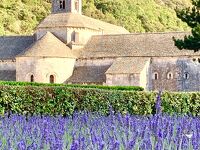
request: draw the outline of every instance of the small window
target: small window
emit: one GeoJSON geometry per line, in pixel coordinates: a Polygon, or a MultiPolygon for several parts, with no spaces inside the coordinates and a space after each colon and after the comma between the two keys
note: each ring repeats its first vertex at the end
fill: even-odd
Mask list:
{"type": "Polygon", "coordinates": [[[75,2],[75,10],[78,11],[79,9],[79,4],[78,0],[76,1],[75,2]]]}
{"type": "Polygon", "coordinates": [[[200,58],[198,58],[198,63],[200,63],[200,58]]]}
{"type": "Polygon", "coordinates": [[[158,73],[157,72],[153,74],[153,78],[154,80],[158,80],[158,73]]]}
{"type": "Polygon", "coordinates": [[[65,0],[60,0],[60,9],[65,9],[65,0]]]}
{"type": "Polygon", "coordinates": [[[30,77],[30,81],[33,82],[34,82],[34,76],[32,74],[30,77]]]}
{"type": "Polygon", "coordinates": [[[64,8],[63,7],[63,2],[64,1],[60,0],[60,9],[64,8]]]}
{"type": "Polygon", "coordinates": [[[65,9],[65,0],[63,2],[63,9],[65,9]]]}
{"type": "Polygon", "coordinates": [[[189,79],[189,73],[185,72],[187,73],[184,73],[184,79],[189,79]]]}
{"type": "Polygon", "coordinates": [[[173,75],[170,71],[167,75],[167,79],[173,79],[173,75]]]}
{"type": "Polygon", "coordinates": [[[50,83],[55,83],[55,79],[54,75],[50,75],[50,83]]]}
{"type": "Polygon", "coordinates": [[[73,42],[78,43],[79,43],[79,32],[75,32],[75,41],[73,42]]]}

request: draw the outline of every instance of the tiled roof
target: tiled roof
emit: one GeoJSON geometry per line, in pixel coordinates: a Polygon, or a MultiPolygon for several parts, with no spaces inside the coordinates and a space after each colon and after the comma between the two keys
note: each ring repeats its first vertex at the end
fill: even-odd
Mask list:
{"type": "Polygon", "coordinates": [[[24,50],[34,42],[34,37],[32,36],[0,36],[0,59],[14,59],[16,56],[17,55],[24,50]]]}
{"type": "Polygon", "coordinates": [[[176,46],[175,48],[174,43],[171,37],[182,38],[187,34],[190,34],[187,32],[172,32],[170,33],[149,33],[135,34],[113,35],[102,35],[92,36],[91,38],[83,49],[82,55],[81,56],[82,58],[103,57],[131,57],[129,56],[138,57],[150,57],[181,56],[196,56],[200,56],[200,52],[194,52],[191,50],[179,50],[176,46]]]}
{"type": "Polygon", "coordinates": [[[95,19],[89,17],[76,13],[60,13],[56,14],[51,14],[44,19],[39,25],[37,28],[46,28],[65,27],[72,27],[83,28],[87,28],[97,30],[103,30],[104,34],[120,34],[129,33],[125,28],[108,23],[95,19]]]}
{"type": "Polygon", "coordinates": [[[149,62],[150,58],[146,58],[132,57],[122,57],[124,58],[119,58],[115,60],[115,61],[111,66],[106,72],[106,74],[127,74],[136,73],[136,74],[140,73],[143,69],[147,62],[148,60],[149,62]]]}
{"type": "Polygon", "coordinates": [[[43,37],[34,43],[24,51],[17,56],[20,57],[63,57],[76,58],[76,57],[73,53],[71,49],[68,47],[56,37],[51,33],[49,32],[47,32],[43,37]]]}
{"type": "Polygon", "coordinates": [[[110,66],[79,66],[81,67],[76,67],[74,70],[73,75],[65,82],[78,83],[102,83],[106,81],[106,77],[105,73],[110,66]]]}
{"type": "Polygon", "coordinates": [[[0,80],[5,81],[16,81],[16,71],[14,70],[0,70],[0,80]]]}

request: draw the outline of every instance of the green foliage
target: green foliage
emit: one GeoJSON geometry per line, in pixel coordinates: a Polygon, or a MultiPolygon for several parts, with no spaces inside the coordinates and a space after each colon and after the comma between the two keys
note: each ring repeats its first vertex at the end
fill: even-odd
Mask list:
{"type": "Polygon", "coordinates": [[[114,90],[125,90],[129,91],[127,90],[133,91],[131,90],[138,91],[143,91],[144,89],[144,88],[136,86],[111,86],[95,85],[87,85],[71,84],[55,84],[43,83],[27,82],[22,82],[6,81],[0,81],[0,85],[15,86],[57,86],[70,87],[77,88],[75,87],[84,88],[95,88],[99,89],[114,90]]]}
{"type": "Polygon", "coordinates": [[[162,95],[162,101],[163,111],[170,114],[174,113],[181,114],[188,114],[196,116],[200,116],[200,94],[199,92],[193,93],[169,93],[167,92],[162,95]]]}
{"type": "MultiPolygon", "coordinates": [[[[79,88],[81,87],[72,88],[61,86],[8,86],[0,86],[0,112],[2,116],[7,112],[11,113],[15,113],[27,115],[33,114],[52,115],[72,115],[76,111],[82,111],[99,112],[105,114],[109,114],[111,107],[115,112],[119,112],[123,114],[129,113],[139,115],[146,115],[155,114],[156,92],[132,91],[124,91],[108,90],[89,88],[79,88]]],[[[175,114],[191,114],[195,116],[200,116],[200,93],[174,93],[164,92],[162,95],[162,109],[164,113],[175,114]]]]}
{"type": "Polygon", "coordinates": [[[178,9],[176,10],[178,18],[179,18],[183,21],[187,23],[192,29],[192,35],[186,36],[185,36],[183,40],[181,39],[177,39],[173,38],[174,42],[175,42],[175,46],[177,46],[181,51],[181,49],[185,49],[194,50],[195,52],[199,50],[200,48],[200,42],[199,44],[200,38],[200,10],[199,12],[200,4],[200,0],[193,0],[193,6],[192,8],[188,8],[181,10],[178,9]]]}
{"type": "MultiPolygon", "coordinates": [[[[191,4],[190,0],[134,0],[83,0],[83,14],[98,19],[111,23],[122,26],[129,30],[131,32],[146,32],[169,31],[181,31],[189,29],[187,25],[177,18],[174,9],[176,7],[181,8],[190,6],[191,4]]],[[[0,5],[0,35],[21,34],[30,34],[34,32],[34,30],[41,20],[45,18],[50,12],[51,5],[49,0],[37,1],[39,0],[1,0],[0,5]]]]}
{"type": "Polygon", "coordinates": [[[144,114],[144,115],[153,113],[153,108],[155,101],[155,93],[135,92],[122,91],[110,90],[92,89],[86,88],[76,88],[58,87],[60,86],[54,87],[46,87],[24,86],[0,86],[0,111],[3,115],[5,112],[9,112],[27,115],[30,114],[56,115],[60,114],[64,115],[70,115],[77,111],[81,111],[100,112],[104,114],[109,114],[110,105],[116,111],[124,114],[129,112],[132,114],[144,114]]]}

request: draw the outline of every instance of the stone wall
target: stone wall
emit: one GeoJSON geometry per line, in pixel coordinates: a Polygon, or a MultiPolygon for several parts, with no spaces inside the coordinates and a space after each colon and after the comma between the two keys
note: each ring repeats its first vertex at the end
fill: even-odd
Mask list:
{"type": "Polygon", "coordinates": [[[99,30],[95,30],[84,28],[69,28],[68,26],[67,31],[67,43],[73,42],[77,43],[86,44],[93,35],[98,35],[102,34],[99,30]],[[76,39],[80,39],[78,41],[74,40],[76,39]],[[75,36],[79,36],[78,38],[75,36]],[[76,34],[77,33],[79,34],[76,34]]]}
{"type": "Polygon", "coordinates": [[[106,85],[111,85],[115,86],[113,85],[128,86],[140,86],[140,74],[106,74],[106,85]]]}
{"type": "Polygon", "coordinates": [[[16,60],[16,80],[19,81],[23,81],[30,82],[30,78],[32,74],[34,77],[34,81],[37,82],[49,83],[50,81],[50,75],[53,75],[55,78],[55,83],[63,83],[72,75],[74,67],[75,61],[75,59],[67,58],[43,58],[25,57],[18,57],[16,60]]]}
{"type": "Polygon", "coordinates": [[[0,60],[0,80],[5,81],[15,81],[16,79],[16,64],[15,60],[0,60]]]}
{"type": "Polygon", "coordinates": [[[106,66],[110,65],[110,67],[113,63],[115,59],[116,58],[97,58],[91,59],[93,58],[89,59],[78,59],[75,65],[78,67],[79,66],[106,66]]]}
{"type": "Polygon", "coordinates": [[[175,58],[153,58],[152,60],[151,67],[151,71],[149,77],[149,86],[150,90],[173,90],[173,91],[177,90],[177,81],[179,69],[176,65],[177,59],[175,58]],[[173,77],[171,78],[167,78],[167,75],[170,74],[170,72],[173,77]],[[155,79],[155,74],[157,74],[157,79],[155,79]]]}
{"type": "Polygon", "coordinates": [[[140,86],[144,88],[146,90],[148,90],[149,78],[149,72],[150,62],[150,58],[148,62],[147,61],[143,69],[140,74],[140,78],[139,78],[140,80],[140,84],[137,86],[140,86]]]}
{"type": "Polygon", "coordinates": [[[65,8],[60,8],[60,0],[52,0],[52,13],[57,13],[70,12],[77,13],[81,14],[82,12],[82,0],[65,0],[65,8]],[[78,1],[78,7],[76,10],[75,2],[78,1]]]}
{"type": "Polygon", "coordinates": [[[199,91],[200,89],[200,65],[198,61],[194,62],[194,58],[154,58],[153,57],[152,62],[150,69],[149,84],[149,89],[152,90],[159,90],[178,91],[199,91]],[[159,79],[155,79],[155,74],[157,74],[158,78],[159,79]],[[171,77],[168,75],[171,74],[171,77]]]}
{"type": "Polygon", "coordinates": [[[47,30],[48,31],[52,33],[62,41],[67,44],[69,44],[71,42],[80,43],[82,44],[86,44],[91,37],[92,35],[96,35],[103,34],[97,30],[92,30],[84,28],[75,28],[59,27],[61,28],[56,27],[54,28],[41,28],[37,29],[36,33],[36,37],[37,41],[39,39],[46,34],[47,30]],[[78,41],[75,41],[75,39],[78,39],[78,41]],[[75,36],[79,36],[80,37],[75,37],[75,36]],[[77,33],[79,34],[76,34],[77,33]]]}
{"type": "Polygon", "coordinates": [[[0,60],[0,70],[16,70],[16,64],[15,60],[0,60]]]}

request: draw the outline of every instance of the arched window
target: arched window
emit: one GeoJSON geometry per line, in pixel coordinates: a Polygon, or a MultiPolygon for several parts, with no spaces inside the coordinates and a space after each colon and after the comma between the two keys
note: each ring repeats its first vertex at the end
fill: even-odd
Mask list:
{"type": "Polygon", "coordinates": [[[55,79],[54,75],[50,75],[50,79],[49,77],[50,83],[55,83],[55,79]]]}
{"type": "Polygon", "coordinates": [[[156,80],[158,80],[159,76],[158,78],[158,73],[156,71],[153,75],[153,79],[156,80]]]}
{"type": "Polygon", "coordinates": [[[60,9],[65,9],[65,0],[60,0],[60,9]]]}
{"type": "Polygon", "coordinates": [[[32,74],[30,77],[30,81],[33,82],[34,82],[34,76],[32,74]]]}
{"type": "Polygon", "coordinates": [[[76,0],[75,3],[75,9],[78,13],[79,8],[79,4],[78,0],[76,0]]]}
{"type": "Polygon", "coordinates": [[[73,42],[78,43],[79,43],[79,32],[75,32],[75,41],[73,42]]]}
{"type": "Polygon", "coordinates": [[[63,0],[63,9],[65,9],[65,0],[63,0]]]}
{"type": "Polygon", "coordinates": [[[186,72],[184,74],[184,79],[189,79],[189,74],[190,73],[186,72]]]}
{"type": "Polygon", "coordinates": [[[170,71],[167,75],[167,79],[173,79],[173,75],[170,71]]]}

